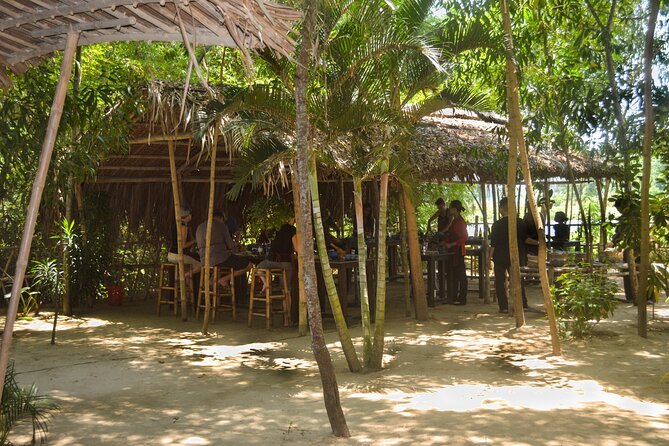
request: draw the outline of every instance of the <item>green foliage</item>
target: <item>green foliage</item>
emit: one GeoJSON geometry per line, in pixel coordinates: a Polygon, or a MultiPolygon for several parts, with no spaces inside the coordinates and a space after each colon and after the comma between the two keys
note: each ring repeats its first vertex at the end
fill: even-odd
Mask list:
{"type": "Polygon", "coordinates": [[[48,397],[38,394],[38,388],[33,384],[29,389],[21,388],[16,381],[13,364],[10,364],[6,372],[2,398],[0,405],[0,445],[11,444],[6,440],[12,429],[23,420],[30,420],[32,427],[32,443],[35,444],[37,435],[43,443],[49,430],[47,424],[54,411],[58,409],[58,405],[52,402],[48,397]]]}
{"type": "Polygon", "coordinates": [[[33,278],[31,289],[40,296],[42,301],[47,300],[51,301],[56,307],[64,291],[64,287],[62,270],[59,269],[57,259],[47,259],[41,260],[34,260],[30,271],[33,278]]]}
{"type": "Polygon", "coordinates": [[[607,278],[605,274],[597,271],[572,271],[559,276],[552,288],[552,292],[555,297],[554,301],[556,316],[559,322],[560,334],[566,338],[583,338],[588,336],[596,324],[602,319],[608,318],[613,312],[617,305],[615,294],[617,290],[617,285],[607,278]]]}
{"type": "Polygon", "coordinates": [[[255,200],[245,211],[245,218],[247,222],[247,233],[249,237],[253,238],[265,230],[279,229],[284,222],[295,215],[292,204],[292,199],[287,199],[283,197],[270,196],[255,200]]]}

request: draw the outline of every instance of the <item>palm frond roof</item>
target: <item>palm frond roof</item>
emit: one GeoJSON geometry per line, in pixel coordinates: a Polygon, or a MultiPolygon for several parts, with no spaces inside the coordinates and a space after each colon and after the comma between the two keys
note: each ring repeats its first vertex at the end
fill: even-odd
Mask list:
{"type": "Polygon", "coordinates": [[[13,0],[1,2],[0,11],[0,85],[7,87],[10,83],[6,68],[18,74],[23,73],[29,64],[34,64],[64,49],[67,35],[71,31],[79,33],[79,46],[118,41],[183,41],[185,33],[190,44],[207,45],[219,45],[239,48],[250,61],[247,49],[268,47],[288,57],[293,51],[294,43],[290,36],[294,22],[300,18],[300,13],[290,7],[262,0],[41,0],[13,0]]]}

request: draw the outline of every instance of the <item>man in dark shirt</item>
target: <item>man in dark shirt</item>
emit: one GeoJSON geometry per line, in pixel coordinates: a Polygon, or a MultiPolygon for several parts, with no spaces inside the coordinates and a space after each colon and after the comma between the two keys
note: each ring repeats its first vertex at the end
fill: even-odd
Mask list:
{"type": "MultiPolygon", "coordinates": [[[[508,299],[505,286],[507,275],[510,269],[509,229],[507,197],[499,201],[499,209],[502,217],[492,225],[490,241],[491,245],[490,258],[494,263],[495,288],[500,312],[504,313],[508,312],[508,299]]],[[[524,221],[520,218],[516,218],[516,230],[520,261],[522,266],[524,263],[524,241],[526,237],[526,229],[524,221]]],[[[528,307],[525,292],[524,285],[521,280],[522,297],[524,309],[528,307]]]]}

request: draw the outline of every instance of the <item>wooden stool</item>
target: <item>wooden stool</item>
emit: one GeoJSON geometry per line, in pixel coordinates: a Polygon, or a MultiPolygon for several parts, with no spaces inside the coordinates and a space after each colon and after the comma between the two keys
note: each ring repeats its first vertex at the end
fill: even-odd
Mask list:
{"type": "Polygon", "coordinates": [[[196,318],[199,318],[200,309],[206,312],[206,299],[209,298],[211,315],[212,321],[215,321],[217,312],[222,311],[230,311],[232,315],[232,320],[236,322],[236,311],[234,275],[234,268],[214,266],[209,268],[210,282],[210,289],[205,291],[205,269],[201,269],[197,304],[196,309],[196,318]],[[218,281],[222,272],[229,272],[230,276],[230,287],[226,288],[220,285],[218,281]]]}
{"type": "MultiPolygon", "coordinates": [[[[178,263],[164,262],[160,264],[158,296],[157,303],[157,315],[160,316],[161,306],[166,305],[173,306],[174,316],[178,315],[180,300],[179,274],[178,263]],[[165,290],[165,295],[162,294],[165,290]],[[172,279],[170,280],[170,275],[172,279]]],[[[186,283],[186,298],[192,302],[192,285],[192,278],[187,278],[186,283]]],[[[185,265],[186,272],[190,269],[190,265],[185,265]]]]}
{"type": "Polygon", "coordinates": [[[265,317],[267,330],[273,326],[273,316],[276,314],[283,314],[285,327],[290,325],[290,294],[287,287],[287,280],[285,270],[281,269],[259,269],[254,267],[251,271],[251,287],[249,299],[249,307],[248,326],[252,328],[252,317],[255,316],[265,317]],[[261,277],[265,280],[265,290],[256,293],[256,283],[261,277]],[[254,311],[254,302],[264,302],[264,307],[254,311]],[[282,309],[277,309],[273,308],[274,301],[282,301],[282,309]],[[275,279],[279,280],[280,284],[275,284],[275,279]]]}

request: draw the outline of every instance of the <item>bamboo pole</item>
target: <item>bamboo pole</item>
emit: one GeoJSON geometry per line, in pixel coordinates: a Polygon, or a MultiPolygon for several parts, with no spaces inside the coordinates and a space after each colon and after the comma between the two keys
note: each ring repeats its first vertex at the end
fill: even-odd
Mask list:
{"type": "MultiPolygon", "coordinates": [[[[501,0],[501,5],[504,31],[506,36],[506,43],[507,94],[510,130],[518,146],[522,170],[526,185],[530,208],[537,228],[539,243],[538,264],[539,274],[549,326],[553,355],[561,355],[560,346],[553,304],[549,287],[546,263],[546,244],[544,227],[534,194],[529,166],[529,159],[524,140],[521,117],[513,42],[510,17],[507,0],[501,0]]],[[[509,222],[514,219],[510,217],[509,222]]]]}
{"type": "MultiPolygon", "coordinates": [[[[210,161],[212,167],[210,173],[210,185],[205,242],[205,256],[203,268],[204,277],[205,301],[205,310],[203,319],[202,334],[208,335],[208,329],[211,313],[211,276],[210,272],[211,258],[211,245],[214,207],[215,199],[216,171],[215,167],[217,154],[217,149],[219,132],[218,127],[218,123],[216,121],[214,131],[213,144],[210,153],[210,161]]],[[[213,280],[219,280],[215,276],[213,280]]],[[[234,280],[233,276],[230,280],[234,280]]]]}
{"type": "Polygon", "coordinates": [[[339,178],[339,188],[341,204],[340,211],[340,216],[339,227],[341,231],[341,235],[337,235],[343,238],[344,236],[344,231],[345,209],[345,199],[344,182],[343,173],[339,178]]]}
{"type": "Polygon", "coordinates": [[[171,182],[173,195],[175,218],[178,254],[179,283],[182,315],[182,321],[187,321],[187,312],[185,272],[183,253],[183,242],[181,232],[181,202],[179,188],[179,184],[177,176],[175,159],[174,155],[175,149],[173,141],[168,141],[168,149],[170,161],[171,177],[171,182]]]}
{"type": "Polygon", "coordinates": [[[363,339],[363,367],[367,369],[371,366],[372,343],[372,332],[368,290],[367,279],[367,248],[365,239],[364,230],[362,195],[362,178],[358,176],[353,176],[354,198],[354,202],[356,221],[358,256],[358,282],[361,310],[361,320],[363,339]]]}
{"type": "Polygon", "coordinates": [[[481,198],[482,220],[483,229],[482,251],[481,262],[484,262],[484,266],[480,267],[480,271],[482,271],[483,279],[483,289],[484,303],[490,303],[490,287],[489,268],[485,267],[489,254],[489,229],[487,213],[487,198],[486,185],[483,181],[480,186],[481,188],[481,198]]]}
{"type": "MultiPolygon", "coordinates": [[[[75,54],[80,34],[70,30],[67,37],[59,78],[56,88],[35,179],[28,208],[19,252],[16,264],[14,280],[7,312],[0,350],[0,383],[4,383],[12,341],[14,324],[17,315],[19,302],[24,280],[41,199],[45,184],[51,158],[63,110],[63,106],[67,92],[67,86],[71,73],[75,54]]],[[[3,390],[0,385],[0,400],[3,390]]]]}
{"type": "Polygon", "coordinates": [[[387,220],[388,186],[389,177],[388,170],[388,159],[387,155],[382,159],[381,166],[380,192],[377,245],[377,280],[375,314],[375,321],[372,357],[369,365],[372,369],[379,370],[382,368],[382,360],[385,337],[386,279],[387,247],[387,220]]]}

